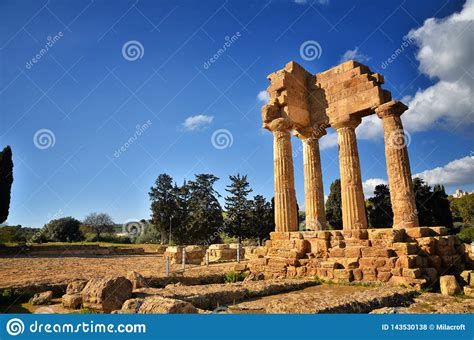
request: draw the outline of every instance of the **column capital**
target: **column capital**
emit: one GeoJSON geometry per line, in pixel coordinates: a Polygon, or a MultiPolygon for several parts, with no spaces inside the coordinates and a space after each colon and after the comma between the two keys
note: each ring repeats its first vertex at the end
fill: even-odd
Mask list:
{"type": "Polygon", "coordinates": [[[344,119],[336,120],[338,121],[331,122],[331,127],[332,127],[337,130],[341,128],[353,128],[355,129],[361,122],[361,118],[348,116],[349,117],[344,117],[344,119]]]}
{"type": "Polygon", "coordinates": [[[269,130],[273,133],[278,132],[289,132],[291,131],[293,127],[290,121],[284,118],[277,118],[268,123],[264,123],[263,127],[269,130]]]}
{"type": "Polygon", "coordinates": [[[408,108],[405,104],[399,101],[393,100],[378,106],[375,110],[375,111],[378,117],[382,119],[389,116],[399,116],[405,112],[408,108]]]}
{"type": "Polygon", "coordinates": [[[293,134],[301,140],[303,141],[313,139],[319,140],[322,136],[326,135],[326,129],[329,125],[325,123],[320,123],[322,124],[314,124],[310,126],[303,129],[299,129],[295,130],[293,134]]]}

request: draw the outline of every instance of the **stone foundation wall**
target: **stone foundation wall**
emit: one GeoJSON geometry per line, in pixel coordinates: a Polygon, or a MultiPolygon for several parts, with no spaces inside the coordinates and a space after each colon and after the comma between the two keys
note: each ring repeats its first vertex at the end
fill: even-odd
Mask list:
{"type": "Polygon", "coordinates": [[[256,248],[255,256],[250,262],[249,267],[252,272],[263,272],[266,278],[287,278],[313,276],[340,281],[379,282],[386,282],[397,285],[402,284],[419,288],[425,285],[436,282],[441,275],[452,274],[458,275],[464,268],[471,268],[472,260],[467,251],[467,245],[461,243],[456,235],[447,235],[447,229],[443,227],[419,227],[403,229],[377,229],[342,231],[273,232],[265,247],[256,248]]]}

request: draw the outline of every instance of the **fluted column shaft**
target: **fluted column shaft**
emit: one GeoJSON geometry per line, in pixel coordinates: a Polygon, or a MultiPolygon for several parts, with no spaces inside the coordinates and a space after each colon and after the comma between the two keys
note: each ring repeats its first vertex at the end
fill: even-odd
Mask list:
{"type": "Polygon", "coordinates": [[[326,219],[324,205],[324,196],[322,176],[321,163],[320,157],[319,142],[318,138],[307,138],[302,139],[303,147],[304,175],[305,204],[306,218],[306,229],[313,230],[321,230],[325,229],[326,223],[326,219]]]}
{"type": "Polygon", "coordinates": [[[367,229],[367,220],[365,210],[365,205],[362,184],[359,159],[355,129],[359,122],[348,121],[350,122],[342,123],[333,126],[337,131],[338,137],[340,166],[341,186],[342,211],[343,219],[343,230],[360,229],[367,229]]]}
{"type": "Polygon", "coordinates": [[[408,108],[402,103],[393,101],[383,105],[377,109],[378,116],[382,119],[384,131],[385,152],[387,172],[390,191],[390,196],[393,213],[393,228],[399,228],[419,227],[419,223],[416,206],[408,153],[407,148],[407,142],[401,119],[401,114],[408,108]]]}
{"type": "Polygon", "coordinates": [[[274,142],[274,180],[275,202],[275,220],[276,232],[281,232],[298,231],[297,205],[294,184],[294,175],[291,140],[290,132],[286,130],[273,130],[274,142]]]}

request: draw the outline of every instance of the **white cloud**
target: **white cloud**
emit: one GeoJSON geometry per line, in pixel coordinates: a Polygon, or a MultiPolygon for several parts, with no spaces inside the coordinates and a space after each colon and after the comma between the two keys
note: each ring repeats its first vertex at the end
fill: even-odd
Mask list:
{"type": "Polygon", "coordinates": [[[365,198],[372,197],[374,194],[375,187],[378,185],[383,184],[387,185],[387,181],[385,179],[377,178],[370,178],[372,179],[368,179],[362,183],[363,189],[364,194],[365,198]]]}
{"type": "Polygon", "coordinates": [[[347,50],[342,56],[340,61],[341,63],[350,60],[355,60],[360,62],[364,62],[370,60],[370,57],[360,52],[358,47],[356,47],[352,50],[347,50]]]}
{"type": "Polygon", "coordinates": [[[214,118],[213,116],[201,115],[197,115],[188,117],[185,120],[182,124],[184,129],[188,131],[192,131],[200,129],[212,123],[212,122],[214,118]]]}
{"type": "Polygon", "coordinates": [[[332,132],[327,134],[320,139],[320,149],[326,149],[331,148],[338,145],[337,142],[337,134],[336,132],[332,132]]]}
{"type": "Polygon", "coordinates": [[[437,83],[425,89],[419,89],[408,103],[409,108],[403,116],[403,121],[408,131],[422,131],[435,126],[441,126],[447,128],[470,125],[474,119],[474,83],[469,75],[474,73],[474,66],[472,50],[474,43],[474,36],[472,32],[472,24],[474,20],[474,0],[467,0],[461,13],[455,13],[444,19],[431,18],[426,20],[422,27],[410,31],[408,36],[414,39],[419,48],[416,58],[420,62],[419,70],[431,78],[438,79],[437,83]]]}
{"type": "Polygon", "coordinates": [[[269,96],[268,92],[265,90],[261,91],[257,94],[257,99],[262,102],[267,103],[268,103],[270,97],[269,96]]]}
{"type": "Polygon", "coordinates": [[[474,184],[474,156],[467,156],[460,159],[454,160],[443,166],[421,172],[412,176],[415,177],[419,177],[425,180],[430,185],[440,184],[447,185],[459,185],[474,184]]]}

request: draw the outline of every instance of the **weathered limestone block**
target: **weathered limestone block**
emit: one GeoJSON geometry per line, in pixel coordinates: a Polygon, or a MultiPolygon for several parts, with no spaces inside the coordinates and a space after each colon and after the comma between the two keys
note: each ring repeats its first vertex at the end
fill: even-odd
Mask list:
{"type": "Polygon", "coordinates": [[[411,278],[415,278],[415,279],[420,277],[422,273],[421,269],[417,268],[409,269],[411,268],[403,268],[402,271],[402,276],[411,278]]]}
{"type": "Polygon", "coordinates": [[[376,247],[372,246],[374,247],[367,247],[362,249],[362,257],[390,257],[395,255],[395,253],[390,249],[380,247],[376,247]]]}
{"type": "Polygon", "coordinates": [[[344,269],[335,269],[334,272],[334,279],[344,281],[350,282],[354,279],[352,270],[344,269]]]}
{"type": "Polygon", "coordinates": [[[97,311],[109,313],[114,310],[120,309],[124,301],[130,298],[132,293],[132,283],[124,277],[110,277],[91,279],[87,284],[82,292],[83,307],[97,311]]]}
{"type": "Polygon", "coordinates": [[[366,281],[376,281],[377,279],[377,272],[375,268],[361,268],[362,270],[363,276],[363,280],[366,281]]]}
{"type": "Polygon", "coordinates": [[[134,290],[140,288],[144,288],[148,287],[148,285],[145,279],[142,275],[135,271],[131,271],[129,272],[128,272],[126,277],[132,284],[132,289],[134,290]]]}
{"type": "Polygon", "coordinates": [[[80,293],[75,293],[71,294],[66,294],[62,296],[62,303],[65,308],[77,309],[81,307],[82,303],[82,294],[80,293]]]}
{"type": "Polygon", "coordinates": [[[138,311],[139,314],[195,314],[199,312],[191,303],[176,299],[167,298],[155,295],[145,298],[138,311]]]}
{"type": "Polygon", "coordinates": [[[412,228],[407,228],[406,227],[405,232],[408,238],[413,239],[415,239],[423,237],[433,236],[437,236],[437,232],[429,227],[414,227],[412,228]]]}
{"type": "Polygon", "coordinates": [[[377,271],[377,281],[384,282],[388,282],[392,276],[391,272],[385,272],[377,271]]]}
{"type": "Polygon", "coordinates": [[[352,272],[353,272],[354,280],[357,281],[361,281],[363,278],[363,274],[362,269],[358,268],[354,268],[352,272]]]}
{"type": "Polygon", "coordinates": [[[87,283],[87,280],[76,280],[69,283],[66,289],[66,294],[70,294],[71,295],[81,293],[87,283]]]}
{"type": "Polygon", "coordinates": [[[163,255],[166,259],[167,256],[170,260],[170,263],[173,264],[177,264],[182,263],[182,253],[183,247],[181,246],[170,246],[166,248],[166,250],[163,255]]]}
{"type": "Polygon", "coordinates": [[[422,277],[426,279],[430,283],[435,283],[437,280],[438,275],[438,271],[434,268],[429,268],[423,268],[422,271],[422,277]]]}
{"type": "Polygon", "coordinates": [[[399,286],[412,287],[416,289],[421,289],[427,284],[427,280],[423,278],[414,279],[414,278],[399,276],[394,276],[396,275],[392,276],[388,282],[390,283],[388,284],[399,286]]]}
{"type": "Polygon", "coordinates": [[[37,293],[30,299],[30,304],[33,305],[43,305],[49,303],[53,297],[53,292],[51,291],[47,291],[43,292],[37,293]]]}
{"type": "Polygon", "coordinates": [[[458,294],[462,291],[454,275],[444,275],[446,276],[441,276],[439,282],[440,282],[440,286],[441,294],[446,295],[453,295],[458,294]]]}
{"type": "Polygon", "coordinates": [[[344,257],[345,255],[345,249],[343,248],[332,248],[330,251],[330,257],[344,257]]]}
{"type": "Polygon", "coordinates": [[[399,257],[396,263],[396,267],[407,268],[418,268],[423,266],[423,260],[421,256],[417,255],[408,255],[406,256],[399,256],[399,257]]]}
{"type": "Polygon", "coordinates": [[[368,229],[367,231],[369,240],[388,240],[394,243],[397,242],[404,242],[406,237],[405,231],[402,229],[379,229],[375,228],[377,229],[368,229]]]}
{"type": "Polygon", "coordinates": [[[350,258],[354,258],[361,257],[363,247],[357,246],[350,246],[345,248],[345,256],[350,258]]]}
{"type": "Polygon", "coordinates": [[[417,243],[415,242],[411,242],[407,243],[403,242],[397,242],[392,244],[392,247],[395,252],[398,256],[409,255],[415,255],[419,253],[420,252],[420,248],[419,248],[417,243]]]}
{"type": "Polygon", "coordinates": [[[290,233],[288,232],[270,232],[270,238],[272,241],[277,240],[289,240],[290,238],[290,233]]]}
{"type": "Polygon", "coordinates": [[[469,297],[474,297],[474,289],[473,287],[465,286],[463,289],[464,296],[465,295],[469,297]]]}

